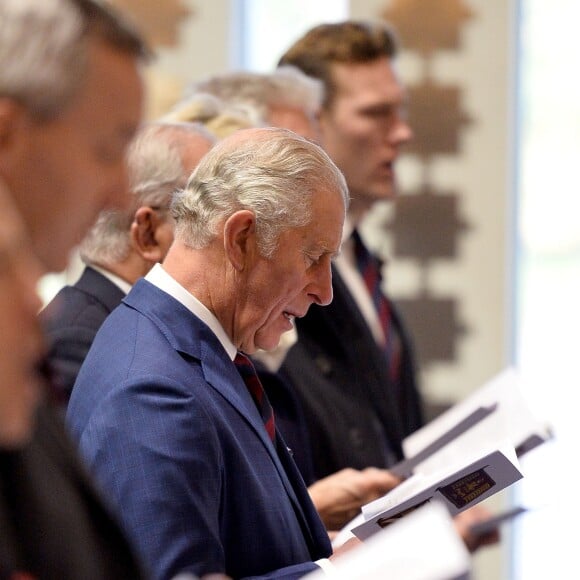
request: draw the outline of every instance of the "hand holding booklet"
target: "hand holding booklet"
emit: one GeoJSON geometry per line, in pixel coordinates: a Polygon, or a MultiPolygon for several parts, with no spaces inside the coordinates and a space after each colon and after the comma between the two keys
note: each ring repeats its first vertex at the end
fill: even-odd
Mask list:
{"type": "Polygon", "coordinates": [[[401,518],[411,511],[434,499],[441,501],[449,511],[450,515],[454,515],[472,506],[502,490],[522,478],[514,448],[507,444],[492,449],[475,451],[468,456],[458,457],[455,464],[441,465],[439,469],[428,472],[417,472],[384,496],[364,506],[362,512],[364,522],[351,530],[354,535],[364,540],[401,518]]]}
{"type": "MultiPolygon", "coordinates": [[[[423,505],[438,498],[453,516],[506,488],[523,477],[519,465],[517,457],[552,437],[549,426],[533,414],[519,388],[519,378],[514,369],[507,369],[468,397],[404,440],[403,445],[406,459],[390,468],[391,472],[403,478],[403,482],[384,496],[362,507],[362,513],[346,527],[363,541],[423,505]]],[[[348,537],[349,533],[346,528],[334,542],[337,546],[348,537]]],[[[512,518],[521,513],[520,509],[501,517],[512,518]]],[[[487,526],[497,526],[502,520],[495,522],[491,518],[487,526]]],[[[486,533],[482,523],[481,533],[486,533]]]]}
{"type": "Polygon", "coordinates": [[[420,471],[430,471],[442,463],[448,463],[455,458],[481,446],[482,442],[505,440],[510,441],[519,457],[552,437],[549,425],[534,414],[530,408],[519,385],[520,380],[516,370],[509,368],[500,373],[490,381],[432,421],[403,440],[403,448],[406,459],[391,469],[394,473],[405,476],[418,467],[420,471]]]}
{"type": "Polygon", "coordinates": [[[464,510],[504,489],[522,477],[517,457],[551,438],[550,428],[532,413],[519,387],[519,379],[515,370],[508,368],[468,397],[404,440],[403,445],[406,459],[389,470],[405,479],[396,489],[361,509],[363,522],[351,530],[362,540],[431,499],[438,498],[446,505],[452,515],[464,510]]]}
{"type": "MultiPolygon", "coordinates": [[[[456,423],[449,425],[448,429],[439,433],[436,429],[430,440],[422,440],[423,447],[416,450],[415,454],[403,460],[397,464],[389,468],[389,471],[400,478],[408,478],[418,466],[473,427],[481,421],[497,410],[497,402],[486,406],[481,406],[477,407],[466,415],[456,423]]],[[[429,426],[422,428],[428,430],[429,426]]],[[[406,440],[402,443],[405,445],[406,440]]]]}

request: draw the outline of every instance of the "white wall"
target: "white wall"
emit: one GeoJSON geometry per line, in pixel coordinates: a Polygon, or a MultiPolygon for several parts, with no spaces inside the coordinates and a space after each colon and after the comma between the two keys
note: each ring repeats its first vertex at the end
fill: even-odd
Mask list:
{"type": "MultiPolygon", "coordinates": [[[[511,270],[512,171],[511,166],[512,135],[511,116],[515,77],[512,67],[514,2],[501,0],[466,0],[462,3],[473,12],[473,17],[462,25],[460,50],[435,54],[431,73],[440,82],[458,85],[462,88],[463,108],[472,121],[462,132],[460,155],[437,156],[432,168],[432,180],[440,188],[461,191],[460,208],[462,217],[470,226],[460,239],[458,259],[452,261],[440,260],[429,270],[429,286],[432,293],[442,297],[459,296],[461,301],[460,317],[470,331],[459,340],[457,361],[432,364],[422,375],[422,383],[427,396],[436,401],[452,401],[461,398],[502,369],[510,361],[511,295],[514,274],[511,270]]],[[[414,261],[390,259],[388,273],[389,289],[396,298],[414,296],[418,288],[420,272],[414,261]]],[[[504,541],[501,547],[483,550],[475,559],[475,580],[507,578],[508,541],[504,541]]],[[[355,19],[376,17],[396,0],[351,0],[351,14],[355,19]]],[[[417,56],[403,52],[399,61],[400,75],[411,84],[423,73],[417,56]]],[[[409,158],[401,164],[401,185],[412,189],[420,177],[421,164],[409,158]]],[[[385,254],[390,255],[391,243],[377,225],[393,211],[383,207],[367,224],[371,232],[382,239],[385,254]]]]}

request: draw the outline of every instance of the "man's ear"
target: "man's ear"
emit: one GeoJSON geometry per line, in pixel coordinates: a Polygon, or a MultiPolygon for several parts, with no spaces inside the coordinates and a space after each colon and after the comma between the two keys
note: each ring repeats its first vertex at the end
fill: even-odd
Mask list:
{"type": "Polygon", "coordinates": [[[148,206],[143,206],[136,211],[134,217],[130,230],[130,234],[131,242],[135,250],[145,259],[154,263],[160,262],[164,259],[165,248],[159,243],[158,236],[158,230],[165,222],[159,212],[148,206]]]}
{"type": "Polygon", "coordinates": [[[248,265],[248,261],[254,256],[257,250],[256,239],[256,220],[255,215],[252,211],[246,210],[240,210],[231,215],[226,221],[224,225],[224,249],[226,257],[236,270],[241,271],[248,265]]]}

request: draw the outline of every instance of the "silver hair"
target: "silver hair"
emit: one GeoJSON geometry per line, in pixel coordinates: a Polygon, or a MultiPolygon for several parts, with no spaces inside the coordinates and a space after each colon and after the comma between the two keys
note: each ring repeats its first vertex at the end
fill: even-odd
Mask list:
{"type": "Polygon", "coordinates": [[[161,120],[188,122],[197,122],[202,124],[219,139],[223,138],[240,129],[253,127],[257,124],[249,117],[248,111],[235,105],[231,106],[225,104],[216,96],[205,93],[196,93],[188,98],[181,101],[170,111],[161,120]]]}
{"type": "Polygon", "coordinates": [[[240,209],[250,209],[256,216],[256,228],[260,253],[266,257],[271,257],[276,249],[279,236],[286,229],[301,227],[310,223],[312,216],[311,201],[317,190],[340,192],[346,209],[348,202],[348,191],[343,175],[320,147],[286,129],[274,128],[262,128],[254,131],[255,138],[240,138],[244,131],[237,132],[234,137],[221,141],[204,158],[192,174],[184,190],[175,194],[172,205],[172,214],[176,223],[175,237],[187,246],[196,249],[205,247],[217,236],[220,223],[240,209]]]}
{"type": "Polygon", "coordinates": [[[202,125],[191,123],[151,122],[140,129],[128,152],[128,166],[132,199],[127,211],[107,210],[99,215],[96,222],[79,247],[81,259],[88,264],[110,265],[121,262],[128,257],[130,249],[130,229],[136,211],[141,207],[147,206],[163,211],[168,211],[172,195],[178,188],[183,188],[189,176],[183,164],[183,156],[191,142],[191,136],[197,136],[211,144],[215,142],[214,138],[202,125]]]}
{"type": "Polygon", "coordinates": [[[297,68],[290,66],[283,66],[270,73],[242,72],[227,73],[209,78],[192,85],[186,93],[185,102],[198,93],[208,94],[218,98],[227,106],[236,109],[249,118],[253,125],[260,126],[267,125],[270,111],[276,107],[291,107],[300,109],[312,115],[317,113],[323,101],[323,85],[321,81],[308,77],[297,68]]]}
{"type": "Polygon", "coordinates": [[[41,118],[50,118],[66,103],[82,80],[87,58],[87,47],[84,41],[83,20],[78,10],[67,0],[1,0],[0,5],[0,97],[9,97],[22,103],[35,115],[41,118]]]}

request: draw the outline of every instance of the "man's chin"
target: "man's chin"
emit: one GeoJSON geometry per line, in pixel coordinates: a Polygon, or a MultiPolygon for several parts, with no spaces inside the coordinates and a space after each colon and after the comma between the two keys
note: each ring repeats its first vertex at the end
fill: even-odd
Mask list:
{"type": "Polygon", "coordinates": [[[381,185],[370,191],[368,195],[370,200],[381,201],[388,201],[392,200],[397,197],[397,192],[396,188],[392,187],[384,187],[381,183],[381,185]]]}
{"type": "Polygon", "coordinates": [[[281,333],[276,336],[270,336],[262,338],[257,338],[255,342],[254,351],[259,350],[270,352],[276,349],[280,343],[281,337],[283,333],[281,333]]]}
{"type": "Polygon", "coordinates": [[[9,417],[5,420],[0,428],[0,448],[10,450],[18,449],[26,445],[32,438],[34,431],[36,416],[36,407],[28,407],[11,412],[9,417]]]}

